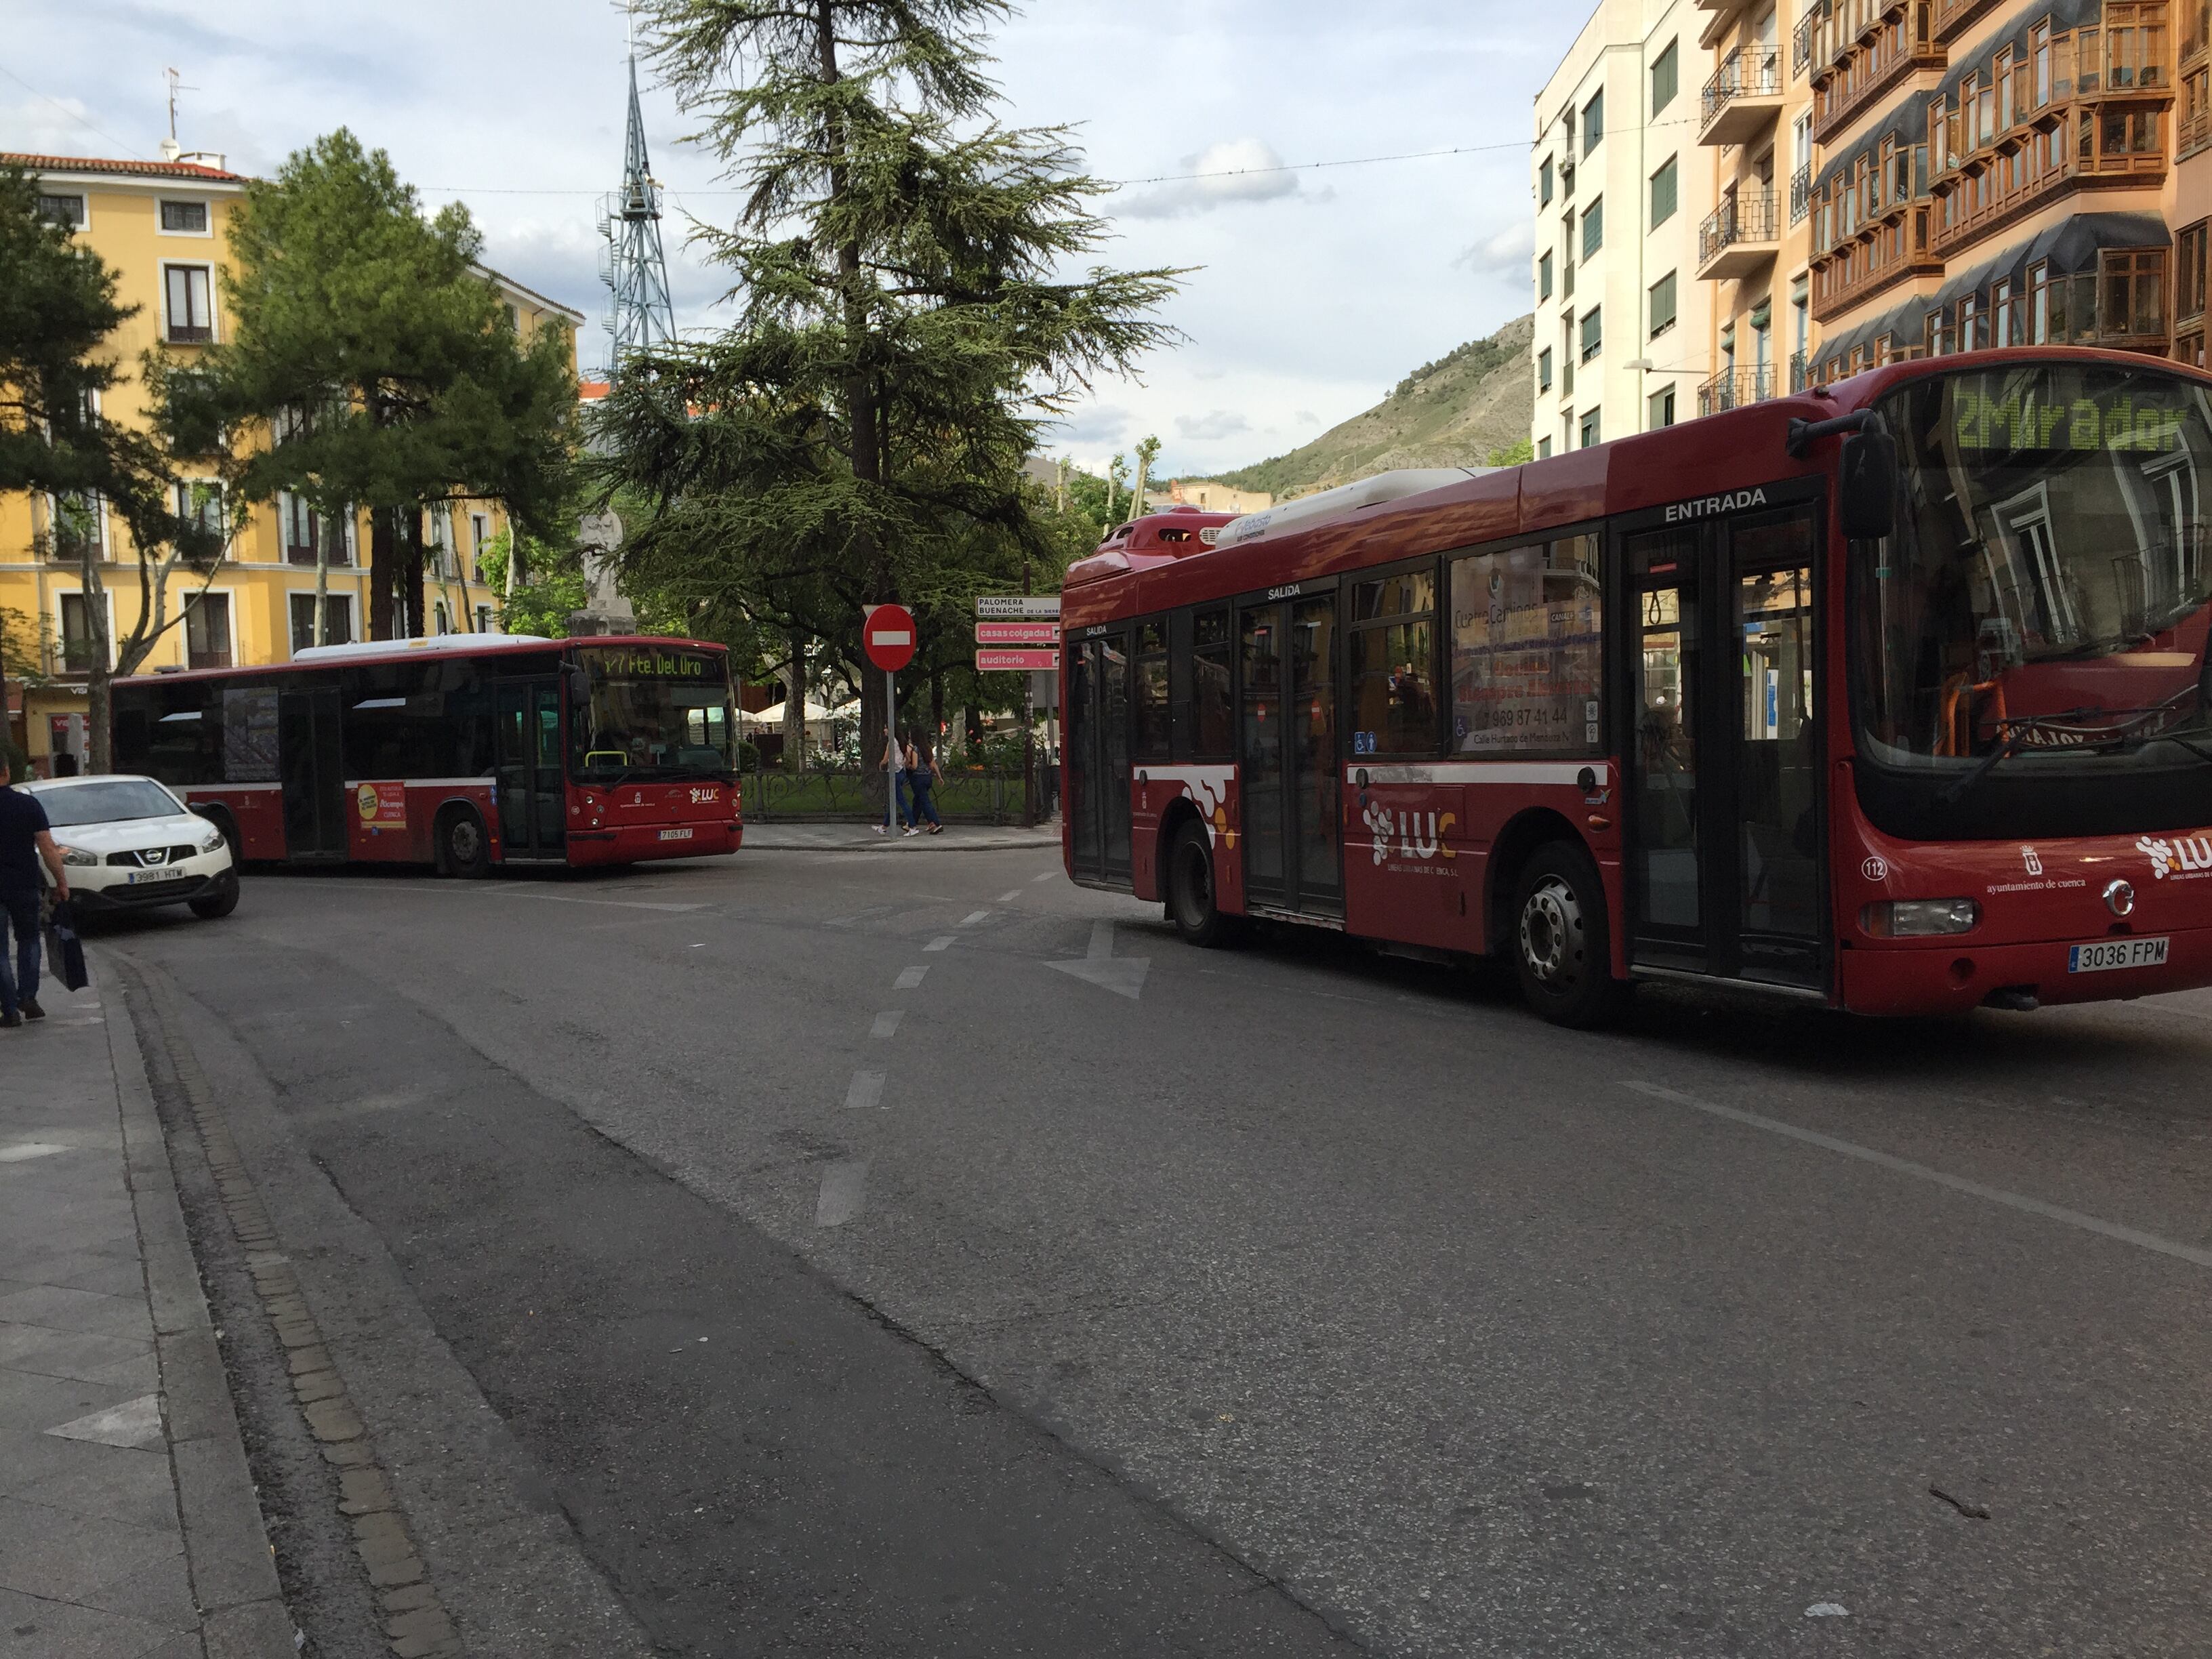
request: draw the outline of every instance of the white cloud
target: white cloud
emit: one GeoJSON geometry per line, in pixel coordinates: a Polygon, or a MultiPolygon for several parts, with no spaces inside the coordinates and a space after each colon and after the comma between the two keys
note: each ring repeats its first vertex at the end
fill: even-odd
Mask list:
{"type": "Polygon", "coordinates": [[[1215,410],[1202,416],[1177,416],[1174,422],[1180,438],[1194,442],[1209,442],[1224,437],[1252,431],[1251,422],[1243,414],[1230,410],[1215,410]]]}
{"type": "Polygon", "coordinates": [[[1525,216],[1510,222],[1486,239],[1462,249],[1450,262],[1452,268],[1476,275],[1491,275],[1526,282],[1529,272],[1529,261],[1534,252],[1534,223],[1525,216]]]}
{"type": "Polygon", "coordinates": [[[1256,137],[1247,137],[1218,143],[1182,158],[1181,171],[1189,176],[1168,179],[1153,187],[1133,186],[1131,193],[1114,197],[1109,208],[1118,216],[1145,220],[1166,219],[1206,212],[1230,204],[1273,200],[1299,194],[1298,175],[1285,167],[1281,158],[1270,146],[1256,137]]]}
{"type": "Polygon", "coordinates": [[[1319,416],[1311,411],[1301,409],[1296,411],[1294,419],[1300,425],[1317,425],[1321,423],[1319,416]]]}
{"type": "Polygon", "coordinates": [[[1127,441],[1133,418],[1130,410],[1117,406],[1092,404],[1084,408],[1051,428],[1051,436],[1058,442],[1081,446],[1118,445],[1127,441]]]}

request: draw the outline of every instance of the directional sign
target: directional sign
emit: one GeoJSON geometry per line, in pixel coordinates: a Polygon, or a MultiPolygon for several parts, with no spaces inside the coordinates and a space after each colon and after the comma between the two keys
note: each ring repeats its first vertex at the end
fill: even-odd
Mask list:
{"type": "Polygon", "coordinates": [[[1019,671],[1047,671],[1057,669],[1060,655],[1056,649],[979,649],[975,655],[977,672],[1019,671]]]}
{"type": "Polygon", "coordinates": [[[1061,602],[1058,596],[1033,597],[1020,595],[977,597],[975,603],[977,617],[993,619],[1057,619],[1061,614],[1061,602]]]}
{"type": "Polygon", "coordinates": [[[1056,623],[1048,621],[997,622],[980,621],[974,627],[976,644],[992,646],[1058,645],[1059,629],[1056,623]]]}
{"type": "Polygon", "coordinates": [[[872,665],[890,673],[908,666],[916,653],[917,627],[912,613],[898,605],[879,605],[868,609],[864,623],[864,649],[872,665]]]}

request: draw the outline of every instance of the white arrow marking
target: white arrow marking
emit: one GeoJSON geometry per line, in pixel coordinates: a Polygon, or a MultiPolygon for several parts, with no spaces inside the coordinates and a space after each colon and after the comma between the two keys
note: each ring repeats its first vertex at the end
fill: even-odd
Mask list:
{"type": "Polygon", "coordinates": [[[1129,999],[1138,1000],[1149,969],[1149,958],[1118,958],[1112,957],[1113,924],[1107,921],[1095,922],[1084,960],[1050,963],[1048,966],[1129,999]]]}
{"type": "Polygon", "coordinates": [[[823,1227],[836,1227],[854,1219],[864,1212],[867,1161],[854,1159],[835,1162],[825,1167],[817,1195],[816,1225],[823,1227]]]}

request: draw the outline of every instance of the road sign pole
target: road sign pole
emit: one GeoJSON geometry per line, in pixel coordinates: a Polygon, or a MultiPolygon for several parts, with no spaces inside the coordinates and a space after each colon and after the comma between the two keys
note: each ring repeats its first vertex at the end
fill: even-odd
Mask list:
{"type": "Polygon", "coordinates": [[[895,671],[886,670],[886,724],[887,746],[885,764],[887,793],[886,824],[896,827],[897,821],[897,791],[896,778],[899,749],[896,723],[895,671]]]}
{"type": "MultiPolygon", "coordinates": [[[[1024,676],[1024,720],[1023,739],[1024,773],[1024,823],[1025,828],[1034,828],[1037,822],[1036,775],[1033,733],[1034,716],[1033,684],[1027,675],[1024,676]]],[[[1030,576],[1029,561],[1025,556],[1024,563],[1023,592],[1024,598],[1030,597],[1030,576]]]]}

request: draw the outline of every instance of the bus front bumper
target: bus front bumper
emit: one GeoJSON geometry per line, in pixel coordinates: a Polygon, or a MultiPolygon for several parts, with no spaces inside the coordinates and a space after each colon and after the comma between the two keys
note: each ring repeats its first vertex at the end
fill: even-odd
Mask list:
{"type": "Polygon", "coordinates": [[[714,820],[679,824],[633,825],[570,831],[568,836],[569,864],[576,866],[723,854],[737,851],[743,842],[742,822],[714,820]]]}
{"type": "Polygon", "coordinates": [[[2212,985],[2212,929],[2193,928],[2084,939],[1977,946],[1970,935],[1935,945],[1883,948],[1860,945],[1840,952],[1841,1005],[1852,1012],[1877,1016],[1964,1012],[2003,994],[2003,1004],[2014,1006],[2022,994],[2045,1006],[2139,998],[2212,985]],[[2069,971],[2072,945],[2112,943],[2114,937],[2165,938],[2169,941],[2163,964],[2085,972],[2069,971]]]}

